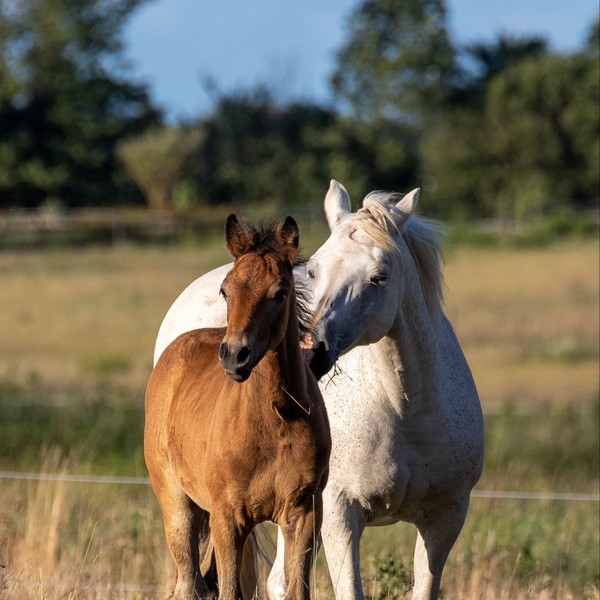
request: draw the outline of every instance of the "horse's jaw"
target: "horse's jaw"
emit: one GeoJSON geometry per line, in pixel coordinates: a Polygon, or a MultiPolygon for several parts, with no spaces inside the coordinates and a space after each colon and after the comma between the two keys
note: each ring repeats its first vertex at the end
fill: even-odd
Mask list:
{"type": "Polygon", "coordinates": [[[319,380],[330,371],[338,357],[331,349],[332,348],[327,349],[325,344],[321,342],[317,347],[312,349],[312,355],[309,361],[309,366],[316,379],[319,380]]]}

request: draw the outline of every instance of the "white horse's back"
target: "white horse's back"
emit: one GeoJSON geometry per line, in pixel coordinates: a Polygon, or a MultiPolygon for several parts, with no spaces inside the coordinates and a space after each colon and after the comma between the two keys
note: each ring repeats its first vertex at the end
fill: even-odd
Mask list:
{"type": "Polygon", "coordinates": [[[233,263],[228,263],[203,275],[189,284],[177,298],[169,309],[160,326],[155,345],[154,356],[154,365],[166,347],[182,333],[203,327],[218,327],[226,325],[226,304],[219,294],[220,287],[226,275],[231,268],[233,263]]]}

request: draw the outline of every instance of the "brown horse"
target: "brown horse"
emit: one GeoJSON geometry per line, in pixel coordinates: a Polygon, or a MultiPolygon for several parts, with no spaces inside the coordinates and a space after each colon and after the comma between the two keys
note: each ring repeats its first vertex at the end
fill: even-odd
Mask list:
{"type": "Polygon", "coordinates": [[[299,234],[295,221],[289,216],[280,224],[256,228],[231,214],[226,223],[227,248],[236,261],[220,288],[227,303],[227,328],[200,329],[181,334],[163,353],[150,378],[146,394],[145,457],[154,491],[162,508],[167,541],[177,567],[175,598],[188,600],[209,595],[209,588],[199,570],[199,542],[206,547],[209,530],[216,557],[219,599],[234,600],[241,597],[240,570],[243,545],[254,525],[269,519],[280,526],[286,541],[285,572],[288,599],[308,599],[310,572],[315,540],[322,522],[322,491],[326,483],[331,442],[325,409],[317,384],[300,351],[296,297],[292,268],[297,254],[299,234]]]}

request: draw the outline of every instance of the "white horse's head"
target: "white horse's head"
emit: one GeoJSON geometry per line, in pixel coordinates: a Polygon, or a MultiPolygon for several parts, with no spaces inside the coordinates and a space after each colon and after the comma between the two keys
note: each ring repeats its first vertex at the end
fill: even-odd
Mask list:
{"type": "Polygon", "coordinates": [[[325,212],[332,234],[307,263],[307,276],[311,279],[313,323],[312,339],[315,352],[311,364],[313,371],[319,378],[331,368],[340,355],[357,346],[374,343],[387,335],[396,320],[403,291],[404,254],[413,251],[409,229],[418,235],[426,229],[431,238],[436,256],[430,263],[438,280],[436,286],[441,289],[441,272],[436,267],[439,250],[434,230],[417,217],[411,218],[418,200],[419,190],[415,189],[400,199],[394,194],[373,192],[364,199],[362,208],[356,213],[351,212],[349,195],[341,184],[333,180],[325,199],[325,212]],[[415,222],[409,226],[409,220],[415,222]]]}

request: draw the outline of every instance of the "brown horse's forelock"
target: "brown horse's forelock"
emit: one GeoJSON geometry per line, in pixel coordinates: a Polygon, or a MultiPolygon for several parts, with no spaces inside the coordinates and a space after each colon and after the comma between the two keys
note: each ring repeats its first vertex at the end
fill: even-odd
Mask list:
{"type": "Polygon", "coordinates": [[[252,239],[251,243],[247,251],[261,255],[268,254],[280,254],[286,252],[278,235],[278,222],[261,222],[256,226],[251,225],[248,221],[244,220],[244,227],[250,235],[252,239]]]}
{"type": "MultiPolygon", "coordinates": [[[[246,221],[244,225],[252,237],[252,242],[248,250],[261,255],[268,254],[281,254],[284,250],[278,235],[279,222],[260,222],[256,227],[246,221]]],[[[312,331],[311,324],[313,320],[310,305],[311,289],[302,281],[294,278],[294,284],[296,295],[296,313],[300,324],[300,328],[303,336],[312,331]]],[[[299,255],[298,254],[292,265],[293,267],[304,266],[309,260],[299,255]]]]}

